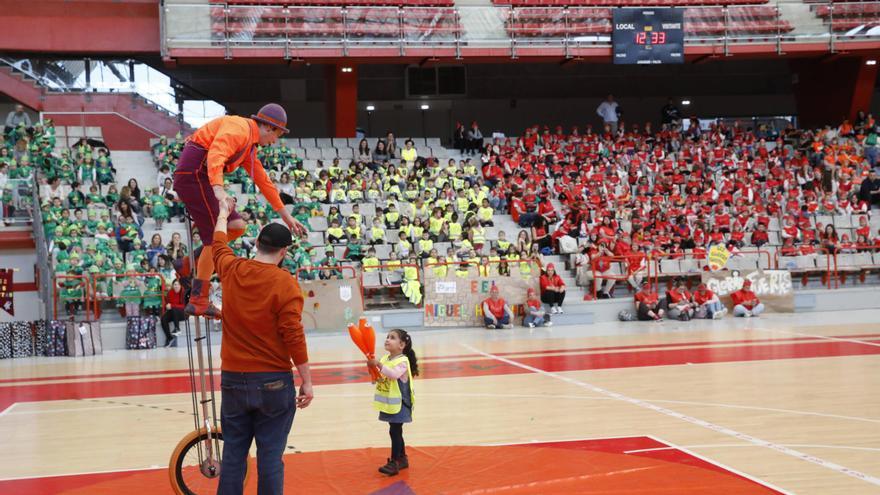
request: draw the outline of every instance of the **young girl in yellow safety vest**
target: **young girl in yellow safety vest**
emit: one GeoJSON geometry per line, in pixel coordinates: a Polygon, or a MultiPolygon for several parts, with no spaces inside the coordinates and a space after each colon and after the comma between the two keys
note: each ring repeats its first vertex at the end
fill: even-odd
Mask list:
{"type": "Polygon", "coordinates": [[[410,335],[402,329],[393,329],[387,333],[383,348],[389,352],[379,360],[371,359],[367,361],[367,365],[379,369],[380,376],[376,383],[374,398],[374,408],[379,411],[379,420],[388,423],[392,444],[390,457],[385,465],[379,468],[379,472],[391,476],[397,475],[401,469],[405,469],[409,467],[403,436],[403,424],[412,422],[412,413],[414,402],[413,377],[419,374],[417,359],[410,335]]]}
{"type": "Polygon", "coordinates": [[[409,258],[408,265],[403,267],[403,281],[401,285],[401,289],[403,293],[413,305],[418,305],[421,301],[422,297],[421,290],[421,286],[418,275],[418,259],[415,253],[411,253],[409,258]]]}

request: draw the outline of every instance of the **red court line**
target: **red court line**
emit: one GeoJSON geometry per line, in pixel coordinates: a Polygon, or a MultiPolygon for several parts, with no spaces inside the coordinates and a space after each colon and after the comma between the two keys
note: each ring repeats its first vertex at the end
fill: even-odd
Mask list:
{"type": "MultiPolygon", "coordinates": [[[[848,342],[824,341],[793,344],[774,344],[663,350],[637,350],[630,352],[618,352],[529,357],[517,359],[521,363],[550,371],[572,371],[693,364],[869,355],[880,355],[880,347],[848,342]]],[[[15,402],[24,402],[181,393],[191,392],[189,376],[173,377],[133,379],[32,385],[0,388],[0,412],[15,402]]],[[[461,362],[425,362],[419,379],[430,379],[530,373],[526,370],[494,359],[481,359],[461,362]]],[[[314,385],[368,382],[368,375],[365,367],[353,368],[330,368],[313,370],[312,374],[314,385]]],[[[219,388],[220,381],[215,379],[215,384],[219,388]]]]}
{"type": "MultiPolygon", "coordinates": [[[[528,351],[530,350],[493,353],[497,356],[515,356],[527,354],[541,355],[563,352],[586,352],[619,350],[660,349],[674,347],[697,346],[712,346],[736,344],[785,342],[824,341],[816,337],[793,337],[781,339],[748,339],[713,341],[703,341],[676,343],[654,344],[645,344],[626,346],[580,347],[528,351]]],[[[64,375],[24,378],[4,379],[0,380],[0,384],[27,382],[34,382],[91,378],[129,377],[152,375],[166,375],[184,373],[188,373],[189,369],[177,369],[173,370],[140,371],[109,373],[64,375]]],[[[312,362],[312,366],[343,365],[362,365],[364,360],[338,361],[312,362]]],[[[864,340],[876,337],[880,337],[880,333],[837,336],[831,336],[840,339],[859,339],[864,340]]],[[[436,356],[435,359],[450,359],[475,357],[479,355],[471,353],[456,355],[436,356]]]]}

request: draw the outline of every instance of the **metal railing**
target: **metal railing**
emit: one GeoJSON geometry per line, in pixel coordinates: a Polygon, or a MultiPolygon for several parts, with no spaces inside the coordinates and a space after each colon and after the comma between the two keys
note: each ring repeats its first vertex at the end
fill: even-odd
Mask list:
{"type": "Polygon", "coordinates": [[[34,194],[35,183],[32,177],[27,178],[7,179],[4,184],[0,184],[0,223],[9,226],[25,226],[33,223],[33,207],[35,199],[34,194]]]}
{"type": "MultiPolygon", "coordinates": [[[[359,48],[388,49],[384,55],[414,55],[413,51],[428,48],[441,50],[444,56],[461,57],[464,49],[495,48],[494,55],[516,57],[519,50],[534,46],[562,48],[567,57],[578,48],[611,47],[612,7],[563,6],[517,7],[503,5],[489,6],[428,7],[347,6],[239,5],[220,2],[208,4],[166,4],[161,8],[162,50],[165,55],[176,49],[212,49],[213,53],[229,58],[248,54],[248,50],[277,49],[285,59],[327,55],[314,49],[337,49],[342,57],[359,48]]],[[[880,30],[872,29],[880,24],[880,2],[834,3],[826,1],[808,3],[812,17],[811,22],[802,22],[797,13],[786,14],[786,4],[700,6],[685,8],[685,44],[689,47],[716,47],[726,55],[737,45],[770,44],[777,53],[784,53],[787,45],[798,43],[818,44],[833,53],[841,43],[879,39],[880,30]]]]}
{"type": "Polygon", "coordinates": [[[148,298],[160,297],[159,315],[165,312],[167,290],[165,280],[162,274],[153,272],[141,273],[129,272],[121,274],[108,273],[91,275],[91,289],[93,308],[93,313],[97,320],[101,314],[101,304],[105,301],[135,299],[142,300],[148,298]],[[122,292],[122,283],[118,280],[127,278],[132,279],[142,278],[144,289],[140,296],[129,296],[115,295],[122,292]],[[146,281],[150,278],[157,278],[160,282],[159,293],[157,294],[146,286],[146,281]],[[113,295],[99,290],[99,285],[101,280],[106,280],[105,284],[119,284],[119,287],[114,286],[112,291],[113,295]]]}

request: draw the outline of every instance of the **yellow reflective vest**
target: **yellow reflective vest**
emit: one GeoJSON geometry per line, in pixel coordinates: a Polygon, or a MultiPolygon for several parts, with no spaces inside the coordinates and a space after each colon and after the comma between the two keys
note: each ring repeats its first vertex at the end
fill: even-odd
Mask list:
{"type": "Polygon", "coordinates": [[[362,259],[363,272],[373,272],[377,270],[376,267],[380,265],[380,260],[376,257],[366,257],[362,259]]]}
{"type": "MultiPolygon", "coordinates": [[[[377,382],[374,397],[374,409],[389,414],[395,414],[400,412],[403,402],[398,380],[386,378],[382,375],[377,382]]],[[[380,361],[380,365],[390,368],[394,368],[404,361],[407,363],[407,373],[410,392],[410,404],[414,407],[414,392],[413,379],[407,356],[402,354],[392,359],[387,355],[383,356],[380,361]]]]}

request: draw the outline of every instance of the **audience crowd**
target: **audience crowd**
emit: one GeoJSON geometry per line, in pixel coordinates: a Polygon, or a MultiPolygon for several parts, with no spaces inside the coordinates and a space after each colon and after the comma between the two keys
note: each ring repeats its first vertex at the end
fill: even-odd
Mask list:
{"type": "MultiPolygon", "coordinates": [[[[609,297],[615,281],[582,276],[587,272],[618,275],[641,294],[646,256],[653,253],[702,256],[712,244],[723,243],[731,250],[777,245],[782,255],[852,251],[880,246],[880,235],[870,229],[870,211],[880,205],[880,182],[874,168],[877,161],[877,126],[872,116],[860,114],[858,120],[818,129],[750,129],[718,122],[702,128],[694,118],[686,130],[673,120],[658,127],[607,121],[602,129],[530,126],[519,137],[485,139],[476,123],[455,128],[455,143],[465,154],[459,159],[439,160],[425,154],[409,139],[401,147],[392,132],[372,145],[361,139],[350,164],[334,159],[308,167],[295,148],[283,145],[259,149],[258,156],[296,217],[316,233],[294,244],[284,264],[301,278],[341,278],[343,264],[359,264],[365,272],[393,272],[403,294],[416,305],[421,301],[419,266],[437,276],[474,274],[510,276],[511,271],[540,275],[540,293],[533,296],[548,308],[529,313],[531,323],[542,324],[562,309],[566,286],[544,256],[572,253],[579,284],[598,284],[599,297],[609,297]],[[845,232],[816,220],[824,215],[858,215],[857,225],[845,232]],[[510,214],[519,231],[506,232],[496,226],[498,214],[510,214]],[[607,257],[625,260],[619,274],[607,257]]],[[[166,222],[183,221],[184,211],[170,184],[184,139],[161,139],[152,149],[157,168],[156,185],[142,188],[134,178],[118,183],[110,150],[83,142],[71,149],[55,150],[53,123],[46,121],[27,128],[23,122],[8,130],[0,155],[0,180],[39,174],[42,218],[56,275],[96,275],[98,294],[116,298],[122,313],[133,300],[144,310],[162,312],[161,287],[170,290],[175,276],[170,262],[189,253],[178,232],[164,240],[158,233],[145,240],[143,226],[149,217],[160,230],[166,222]],[[158,284],[143,276],[121,285],[125,273],[156,273],[158,284]]],[[[259,227],[277,215],[258,195],[248,175],[240,173],[231,178],[248,231],[232,247],[239,256],[250,256],[259,227]]],[[[713,298],[698,297],[699,291],[666,303],[662,311],[650,293],[636,307],[639,317],[717,315],[721,309],[713,298]]],[[[58,279],[62,295],[74,312],[83,289],[77,279],[58,279]]],[[[492,325],[503,326],[503,314],[492,325]]]]}

